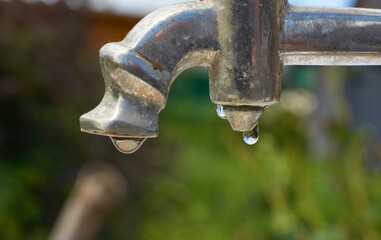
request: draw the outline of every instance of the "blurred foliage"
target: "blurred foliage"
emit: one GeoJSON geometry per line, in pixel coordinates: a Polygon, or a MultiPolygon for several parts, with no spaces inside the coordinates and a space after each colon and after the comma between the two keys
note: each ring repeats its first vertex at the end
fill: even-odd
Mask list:
{"type": "MultiPolygon", "coordinates": [[[[231,131],[228,123],[215,117],[214,107],[208,99],[207,79],[194,74],[182,77],[196,79],[178,79],[174,86],[166,109],[161,116],[161,141],[165,142],[169,139],[176,144],[176,154],[167,154],[159,158],[165,158],[168,163],[163,173],[157,176],[149,190],[140,198],[139,209],[143,210],[142,229],[138,239],[333,239],[380,239],[381,219],[380,191],[376,189],[381,182],[378,172],[372,172],[369,167],[363,165],[363,151],[366,141],[366,136],[347,127],[331,123],[327,128],[335,144],[329,156],[324,159],[311,149],[308,128],[309,121],[307,116],[296,115],[283,109],[281,105],[268,109],[260,121],[260,142],[252,148],[244,144],[240,135],[231,131]]],[[[124,237],[122,232],[117,239],[124,237]]]]}
{"type": "Polygon", "coordinates": [[[76,65],[71,61],[78,61],[86,56],[86,49],[79,51],[80,47],[74,44],[81,41],[80,24],[76,24],[80,29],[69,30],[69,26],[81,21],[81,17],[67,11],[57,10],[41,14],[37,12],[26,11],[21,3],[16,2],[10,7],[0,7],[0,86],[0,106],[1,110],[0,129],[0,239],[45,239],[69,190],[78,167],[85,161],[79,140],[81,136],[77,130],[76,114],[84,108],[79,80],[86,77],[87,66],[76,65]],[[66,17],[66,21],[46,21],[56,15],[58,19],[66,17]]]}
{"type": "MultiPolygon", "coordinates": [[[[124,156],[116,151],[108,139],[79,133],[78,117],[101,99],[103,83],[98,67],[96,50],[86,45],[86,11],[71,11],[60,5],[35,12],[25,10],[25,5],[17,2],[11,7],[0,9],[0,109],[0,239],[45,239],[55,220],[73,184],[79,168],[87,161],[101,160],[108,161],[121,169],[130,183],[129,198],[108,217],[98,239],[163,239],[167,240],[196,239],[237,239],[314,239],[318,240],[363,239],[368,240],[381,239],[381,174],[365,163],[366,157],[364,150],[368,144],[367,135],[363,132],[350,128],[346,122],[327,121],[324,129],[331,143],[328,154],[317,153],[309,130],[312,113],[292,110],[294,97],[283,97],[288,101],[267,109],[260,121],[260,142],[253,147],[245,145],[240,134],[232,131],[227,121],[219,119],[209,98],[206,70],[194,69],[182,74],[172,87],[167,107],[160,116],[160,138],[150,140],[134,155],[124,156]]],[[[299,81],[298,79],[316,79],[316,72],[311,68],[293,68],[287,74],[289,80],[294,77],[297,81],[286,81],[284,85],[296,93],[295,87],[314,90],[314,81],[299,81]]],[[[309,100],[302,95],[301,102],[309,100]]]]}

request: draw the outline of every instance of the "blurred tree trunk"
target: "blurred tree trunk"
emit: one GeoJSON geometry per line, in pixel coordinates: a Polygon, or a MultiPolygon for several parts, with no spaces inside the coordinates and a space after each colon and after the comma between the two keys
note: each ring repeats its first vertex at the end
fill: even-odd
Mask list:
{"type": "MultiPolygon", "coordinates": [[[[370,157],[375,163],[377,159],[381,159],[380,143],[381,139],[381,112],[378,103],[380,102],[379,89],[381,89],[381,82],[379,78],[381,74],[381,68],[373,66],[366,66],[362,67],[326,67],[318,68],[317,95],[319,100],[319,108],[311,121],[311,135],[314,139],[313,148],[324,156],[329,155],[332,150],[336,148],[329,132],[329,126],[326,124],[353,125],[358,127],[369,126],[373,142],[369,152],[370,157]],[[326,132],[321,130],[326,128],[326,132]]],[[[355,7],[370,8],[381,8],[381,0],[359,0],[355,7]]]]}
{"type": "MultiPolygon", "coordinates": [[[[379,103],[381,100],[379,93],[379,89],[381,89],[381,82],[380,78],[381,74],[381,67],[362,67],[357,70],[353,77],[348,81],[346,86],[348,94],[349,102],[352,102],[354,109],[354,116],[355,124],[364,124],[372,126],[372,136],[374,140],[369,149],[369,154],[374,164],[378,163],[378,167],[381,167],[381,125],[381,113],[379,103]]],[[[358,0],[357,7],[381,9],[381,0],[358,0]]]]}
{"type": "Polygon", "coordinates": [[[84,166],[80,173],[73,190],[62,211],[50,236],[49,240],[89,240],[94,239],[107,213],[112,209],[126,196],[127,184],[123,176],[113,167],[104,163],[97,163],[84,166]]]}

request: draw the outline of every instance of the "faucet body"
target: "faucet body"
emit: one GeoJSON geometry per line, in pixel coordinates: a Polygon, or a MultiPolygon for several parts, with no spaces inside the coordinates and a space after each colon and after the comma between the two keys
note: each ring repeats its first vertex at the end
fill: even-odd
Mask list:
{"type": "Polygon", "coordinates": [[[264,109],[280,100],[283,67],[287,65],[381,65],[381,11],[377,10],[352,8],[304,7],[292,6],[285,0],[202,0],[173,5],[156,11],[144,18],[121,42],[107,44],[100,50],[100,62],[106,86],[105,96],[99,106],[81,117],[81,129],[86,132],[112,137],[115,144],[119,149],[127,153],[137,149],[146,138],[158,137],[158,114],[165,106],[171,84],[182,71],[195,66],[205,66],[209,71],[211,100],[217,105],[223,107],[224,117],[229,120],[233,130],[247,132],[255,128],[264,109]]]}

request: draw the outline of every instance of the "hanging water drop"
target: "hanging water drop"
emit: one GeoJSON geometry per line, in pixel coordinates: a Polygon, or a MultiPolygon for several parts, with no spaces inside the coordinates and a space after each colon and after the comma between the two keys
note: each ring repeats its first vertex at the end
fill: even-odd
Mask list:
{"type": "Polygon", "coordinates": [[[223,119],[226,119],[226,115],[225,113],[222,105],[217,105],[216,110],[218,116],[223,119]]]}
{"type": "Polygon", "coordinates": [[[243,139],[245,143],[249,145],[253,145],[257,143],[259,139],[259,130],[258,125],[256,125],[253,131],[252,130],[252,134],[250,131],[246,132],[243,133],[243,139]]]}
{"type": "Polygon", "coordinates": [[[121,152],[125,154],[131,154],[138,150],[142,145],[146,139],[147,138],[123,138],[111,137],[111,139],[115,147],[121,152]]]}

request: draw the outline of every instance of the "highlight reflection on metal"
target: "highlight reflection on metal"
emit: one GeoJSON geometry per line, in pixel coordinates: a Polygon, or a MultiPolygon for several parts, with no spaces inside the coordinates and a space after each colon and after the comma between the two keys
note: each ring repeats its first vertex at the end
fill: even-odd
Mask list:
{"type": "Polygon", "coordinates": [[[121,42],[107,44],[100,50],[100,61],[106,85],[106,93],[100,105],[80,118],[82,131],[111,137],[123,143],[123,139],[139,147],[143,139],[157,137],[158,133],[158,114],[165,106],[171,84],[182,71],[195,66],[203,66],[209,69],[210,83],[210,95],[213,103],[220,106],[235,131],[248,132],[258,125],[258,119],[265,108],[278,102],[280,98],[283,65],[381,65],[381,11],[371,9],[291,6],[286,0],[201,0],[178,4],[161,9],[147,16],[121,42]]]}

